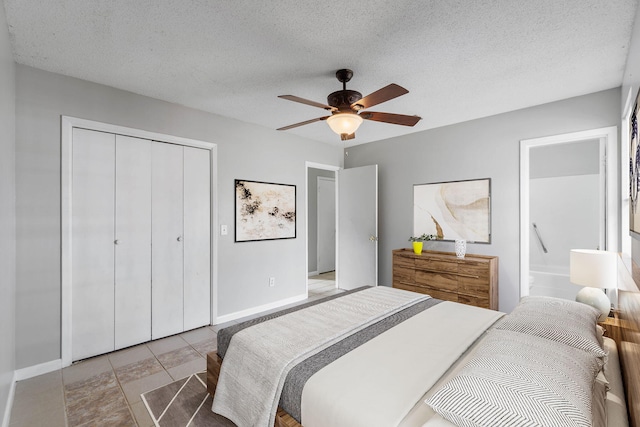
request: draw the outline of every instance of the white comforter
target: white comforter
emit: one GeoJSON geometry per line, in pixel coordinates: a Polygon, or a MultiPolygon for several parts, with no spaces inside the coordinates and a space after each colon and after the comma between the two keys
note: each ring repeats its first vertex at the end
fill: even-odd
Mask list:
{"type": "Polygon", "coordinates": [[[504,314],[502,313],[451,302],[443,302],[405,321],[335,361],[312,376],[305,385],[302,398],[302,424],[306,427],[386,427],[397,426],[412,408],[449,368],[485,330],[504,314]]]}

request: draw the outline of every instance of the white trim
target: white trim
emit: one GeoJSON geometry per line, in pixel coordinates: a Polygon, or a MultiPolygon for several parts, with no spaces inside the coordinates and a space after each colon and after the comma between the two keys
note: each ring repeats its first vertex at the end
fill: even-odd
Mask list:
{"type": "Polygon", "coordinates": [[[16,370],[14,375],[15,381],[20,381],[62,369],[62,359],[58,359],[47,362],[16,370]]]}
{"type": "Polygon", "coordinates": [[[634,104],[633,93],[633,87],[630,87],[627,96],[621,120],[620,135],[620,178],[621,182],[620,189],[620,224],[621,236],[620,249],[623,254],[631,256],[632,239],[630,234],[629,205],[629,147],[629,124],[630,118],[634,104]]]}
{"type": "Polygon", "coordinates": [[[308,277],[316,276],[320,274],[319,273],[318,271],[314,271],[312,272],[308,272],[308,277]]]}
{"type": "Polygon", "coordinates": [[[218,200],[218,177],[217,144],[209,142],[180,137],[78,118],[66,116],[61,116],[61,293],[61,361],[62,367],[70,366],[72,362],[72,276],[71,218],[72,202],[72,158],[73,128],[80,128],[117,134],[186,146],[210,150],[211,174],[211,308],[211,322],[217,318],[218,268],[218,211],[215,207],[218,200]]]}
{"type": "Polygon", "coordinates": [[[15,393],[15,388],[17,380],[15,371],[14,371],[9,391],[7,398],[4,414],[3,416],[2,427],[9,427],[9,422],[10,424],[12,406],[14,401],[15,393]]]}
{"type": "Polygon", "coordinates": [[[617,194],[619,194],[618,183],[617,126],[603,128],[525,140],[520,140],[520,297],[527,296],[529,292],[529,282],[528,278],[529,266],[529,246],[530,240],[529,231],[529,182],[530,170],[529,165],[530,149],[536,147],[555,144],[594,139],[604,140],[606,155],[606,200],[603,209],[606,220],[606,230],[604,230],[604,249],[618,251],[619,246],[618,231],[619,220],[617,194]]]}
{"type": "MultiPolygon", "coordinates": [[[[309,262],[308,264],[309,253],[308,249],[309,233],[309,213],[308,186],[309,168],[333,171],[335,172],[343,169],[339,166],[316,163],[316,162],[305,161],[305,238],[305,272],[308,272],[309,262]]],[[[338,243],[339,229],[337,228],[336,231],[336,273],[337,273],[339,267],[338,262],[338,243]]],[[[338,181],[336,175],[336,226],[337,226],[338,214],[338,193],[337,189],[338,181]]],[[[305,287],[307,296],[308,298],[308,275],[304,279],[305,287]]],[[[339,287],[336,274],[336,289],[339,287]]]]}
{"type": "Polygon", "coordinates": [[[239,319],[266,311],[282,307],[283,306],[303,301],[308,297],[306,293],[296,296],[259,306],[218,317],[213,324],[216,325],[239,319]]]}

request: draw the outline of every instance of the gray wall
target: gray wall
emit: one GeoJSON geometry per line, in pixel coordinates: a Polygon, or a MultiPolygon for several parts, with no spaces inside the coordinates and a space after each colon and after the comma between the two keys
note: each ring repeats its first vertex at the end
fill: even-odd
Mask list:
{"type": "Polygon", "coordinates": [[[532,147],[529,154],[530,172],[530,179],[579,175],[590,174],[599,174],[600,170],[600,154],[600,149],[599,140],[592,140],[569,143],[557,144],[546,146],[532,147]]]}
{"type": "MultiPolygon", "coordinates": [[[[492,178],[492,244],[469,244],[467,252],[499,256],[499,308],[503,311],[511,311],[519,299],[519,178],[520,140],[617,125],[620,120],[620,88],[606,91],[417,133],[382,141],[351,147],[344,167],[354,167],[372,164],[379,164],[379,276],[381,284],[390,285],[392,281],[391,250],[408,246],[407,238],[412,234],[412,184],[483,178],[492,178]]],[[[453,242],[435,242],[427,244],[430,249],[453,251],[453,242]]]]}
{"type": "Polygon", "coordinates": [[[308,168],[308,172],[308,228],[308,272],[312,272],[317,271],[317,225],[317,178],[320,176],[334,178],[336,172],[312,168],[308,168]]]}
{"type": "Polygon", "coordinates": [[[16,356],[18,368],[26,367],[60,358],[60,288],[60,116],[65,115],[216,143],[218,147],[218,212],[220,224],[229,225],[229,235],[219,237],[218,256],[218,312],[220,316],[301,295],[305,293],[305,192],[306,161],[341,166],[343,153],[340,148],[299,138],[290,134],[252,125],[92,83],[19,65],[17,69],[16,132],[17,220],[17,263],[16,356]],[[234,182],[235,178],[297,185],[297,239],[234,243],[234,182]],[[276,287],[268,287],[268,277],[276,277],[276,287]]]}
{"type": "Polygon", "coordinates": [[[0,4],[0,133],[1,137],[0,142],[0,341],[0,423],[7,409],[6,405],[12,382],[15,366],[15,292],[16,286],[15,253],[16,238],[15,229],[15,94],[16,87],[15,78],[15,69],[6,21],[4,9],[0,4]]]}

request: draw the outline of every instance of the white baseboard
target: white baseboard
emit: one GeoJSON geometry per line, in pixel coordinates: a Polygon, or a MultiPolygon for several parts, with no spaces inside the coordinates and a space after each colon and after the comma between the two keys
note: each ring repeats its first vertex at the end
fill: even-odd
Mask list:
{"type": "Polygon", "coordinates": [[[28,367],[16,370],[14,377],[15,381],[19,381],[31,378],[40,375],[62,369],[62,360],[60,359],[55,360],[28,367]]]}
{"type": "Polygon", "coordinates": [[[244,317],[249,316],[291,304],[302,301],[308,298],[308,294],[306,293],[297,296],[256,307],[249,309],[233,313],[227,315],[219,316],[216,319],[215,324],[220,324],[239,319],[244,317]]]}
{"type": "Polygon", "coordinates": [[[313,272],[308,272],[308,277],[317,276],[319,274],[318,271],[311,271],[313,272]]]}
{"type": "Polygon", "coordinates": [[[14,399],[15,393],[15,387],[17,380],[15,370],[14,372],[7,400],[5,409],[2,423],[2,427],[9,427],[10,420],[11,416],[11,411],[14,399]]]}

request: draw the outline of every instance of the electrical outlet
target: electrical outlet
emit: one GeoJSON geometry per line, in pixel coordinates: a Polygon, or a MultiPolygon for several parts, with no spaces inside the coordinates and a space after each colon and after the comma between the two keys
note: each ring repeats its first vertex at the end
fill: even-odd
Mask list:
{"type": "Polygon", "coordinates": [[[275,279],[274,277],[270,277],[269,280],[269,285],[270,287],[274,287],[275,285],[275,279]]]}

